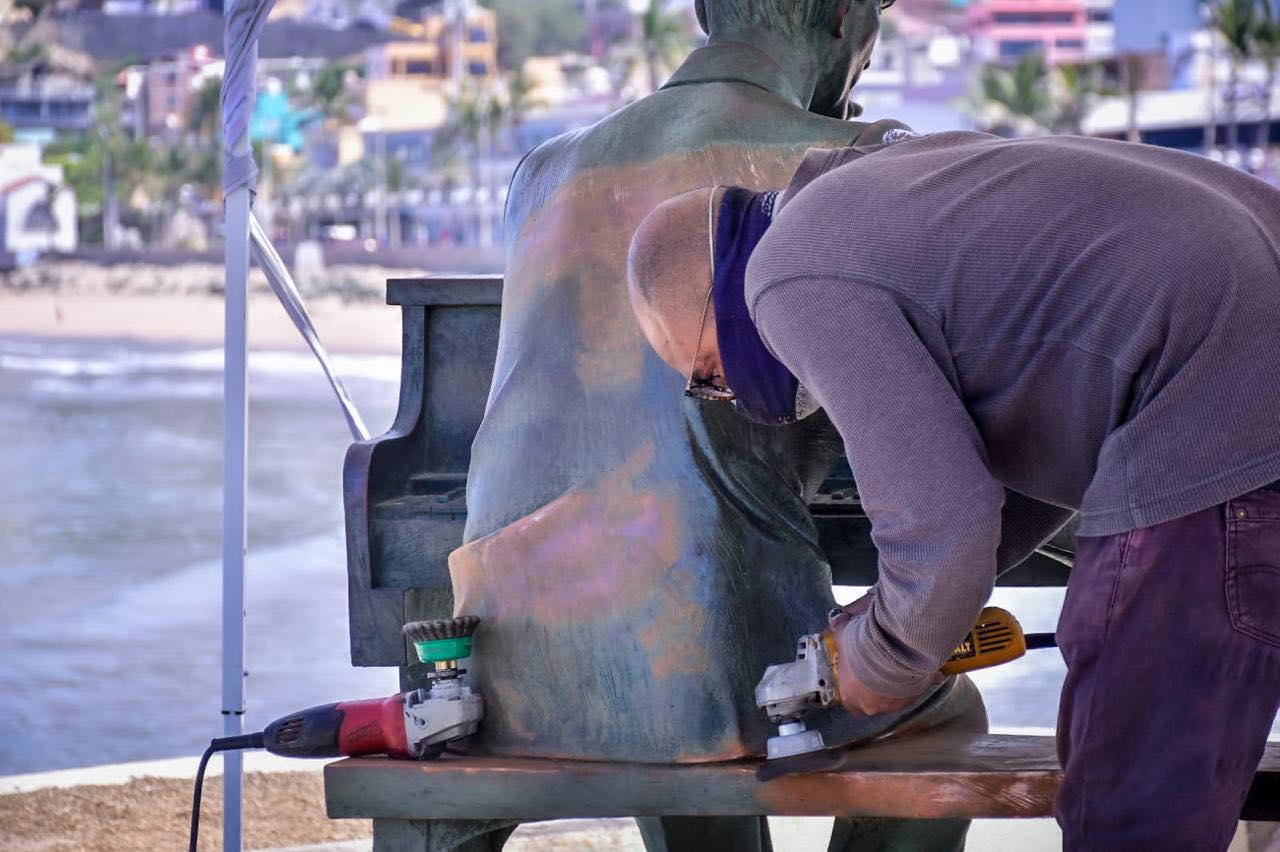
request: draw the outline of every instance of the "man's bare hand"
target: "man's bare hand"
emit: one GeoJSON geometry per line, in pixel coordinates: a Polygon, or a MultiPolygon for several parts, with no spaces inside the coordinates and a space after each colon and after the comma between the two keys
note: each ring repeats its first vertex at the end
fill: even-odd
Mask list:
{"type": "MultiPolygon", "coordinates": [[[[909,707],[919,698],[919,694],[903,698],[886,696],[872,690],[859,680],[849,665],[848,657],[844,652],[843,633],[854,617],[866,613],[871,604],[872,596],[868,594],[853,602],[833,610],[829,617],[829,628],[834,634],[836,646],[840,651],[837,656],[836,675],[841,702],[846,711],[856,714],[869,715],[880,715],[909,707]]],[[[944,678],[939,672],[936,682],[941,682],[944,678]]]]}

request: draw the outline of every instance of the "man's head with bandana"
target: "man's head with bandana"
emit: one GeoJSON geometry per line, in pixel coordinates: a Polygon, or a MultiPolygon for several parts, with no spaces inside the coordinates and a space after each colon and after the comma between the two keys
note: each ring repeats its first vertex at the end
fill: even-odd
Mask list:
{"type": "Polygon", "coordinates": [[[687,378],[687,395],[707,400],[732,400],[740,412],[751,420],[768,425],[784,425],[811,414],[817,407],[787,368],[774,357],[759,336],[749,314],[744,295],[746,268],[752,252],[772,221],[777,192],[754,192],[736,187],[717,187],[685,193],[658,206],[641,224],[633,238],[628,259],[628,277],[632,307],[643,332],[660,358],[687,378]]]}

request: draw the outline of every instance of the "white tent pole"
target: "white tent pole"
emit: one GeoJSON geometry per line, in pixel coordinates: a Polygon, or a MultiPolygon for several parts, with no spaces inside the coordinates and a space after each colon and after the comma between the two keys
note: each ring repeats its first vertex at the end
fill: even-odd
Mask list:
{"type": "MultiPolygon", "coordinates": [[[[255,103],[258,39],[275,0],[224,0],[224,71],[221,98],[223,137],[223,180],[225,215],[224,440],[222,590],[222,708],[225,736],[242,735],[245,706],[245,627],[244,594],[248,441],[247,332],[247,284],[250,256],[250,213],[257,170],[252,154],[249,126],[255,103]]],[[[242,848],[242,761],[239,751],[224,752],[224,852],[239,852],[242,848]]]]}
{"type": "MultiPolygon", "coordinates": [[[[251,194],[249,186],[243,185],[226,194],[225,207],[224,445],[222,587],[222,710],[226,737],[242,734],[245,699],[244,653],[245,649],[244,604],[244,572],[247,544],[246,529],[248,388],[247,383],[247,282],[249,267],[249,223],[251,194]]],[[[239,852],[242,847],[242,759],[240,751],[224,752],[224,852],[239,852]]],[[[251,150],[247,129],[233,143],[233,154],[244,156],[251,150]]],[[[251,49],[256,59],[256,43],[251,49]]]]}

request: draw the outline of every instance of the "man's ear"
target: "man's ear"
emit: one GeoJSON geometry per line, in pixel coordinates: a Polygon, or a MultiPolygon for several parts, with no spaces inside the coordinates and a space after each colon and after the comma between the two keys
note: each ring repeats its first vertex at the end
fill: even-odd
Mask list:
{"type": "MultiPolygon", "coordinates": [[[[833,17],[830,30],[831,34],[834,38],[841,39],[844,37],[844,24],[850,8],[851,0],[838,0],[833,11],[833,17]]],[[[698,0],[700,5],[702,0],[698,0]]]]}
{"type": "Polygon", "coordinates": [[[705,34],[709,35],[709,28],[707,18],[705,0],[695,0],[695,13],[699,25],[705,34]]]}

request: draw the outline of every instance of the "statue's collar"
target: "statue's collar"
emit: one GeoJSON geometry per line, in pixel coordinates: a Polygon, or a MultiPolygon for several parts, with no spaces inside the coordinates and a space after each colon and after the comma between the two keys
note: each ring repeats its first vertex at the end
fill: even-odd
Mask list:
{"type": "Polygon", "coordinates": [[[666,89],[695,84],[719,82],[736,82],[751,85],[790,100],[787,92],[789,87],[782,67],[766,53],[746,43],[725,41],[711,44],[694,50],[660,89],[666,89]]]}

